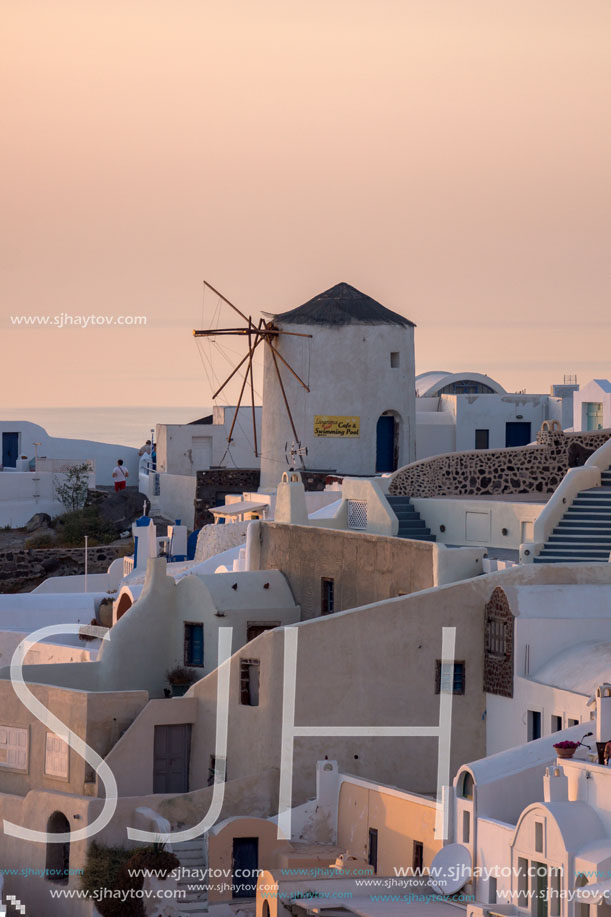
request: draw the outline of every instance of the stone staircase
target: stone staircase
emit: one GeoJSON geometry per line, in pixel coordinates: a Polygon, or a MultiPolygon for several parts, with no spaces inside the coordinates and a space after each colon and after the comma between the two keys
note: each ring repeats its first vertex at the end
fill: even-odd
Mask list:
{"type": "Polygon", "coordinates": [[[209,880],[205,871],[206,867],[203,850],[203,839],[201,837],[172,845],[172,851],[179,860],[182,867],[188,870],[200,870],[200,877],[190,876],[181,876],[178,882],[178,889],[186,893],[184,898],[178,899],[177,903],[180,917],[200,917],[200,915],[208,915],[208,896],[207,887],[209,880]]]}
{"type": "Polygon", "coordinates": [[[611,469],[601,474],[601,485],[579,492],[571,505],[553,531],[540,554],[534,558],[534,563],[608,562],[611,549],[611,469]]]}
{"type": "Polygon", "coordinates": [[[389,505],[399,520],[399,528],[396,537],[433,542],[436,541],[436,536],[431,534],[430,530],[414,508],[409,497],[387,495],[386,498],[389,505]]]}

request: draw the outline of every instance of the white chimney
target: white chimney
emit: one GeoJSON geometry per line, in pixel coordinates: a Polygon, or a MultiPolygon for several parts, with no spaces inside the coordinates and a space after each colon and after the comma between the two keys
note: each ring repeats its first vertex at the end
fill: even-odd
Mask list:
{"type": "Polygon", "coordinates": [[[611,740],[611,684],[605,683],[597,687],[596,696],[596,742],[606,742],[611,740]]]}
{"type": "Polygon", "coordinates": [[[544,787],[544,802],[568,802],[568,779],[561,766],[556,766],[551,768],[547,768],[543,779],[544,787]]]}

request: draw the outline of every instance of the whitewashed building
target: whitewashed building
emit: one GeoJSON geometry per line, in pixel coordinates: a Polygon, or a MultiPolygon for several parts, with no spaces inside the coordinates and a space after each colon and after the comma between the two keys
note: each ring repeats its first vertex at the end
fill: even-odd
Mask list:
{"type": "Polygon", "coordinates": [[[494,379],[476,372],[451,373],[444,371],[433,371],[420,374],[416,377],[416,454],[418,460],[439,454],[477,449],[494,449],[526,445],[533,442],[544,421],[556,421],[563,429],[572,426],[572,399],[576,386],[554,386],[552,390],[558,394],[539,394],[509,393],[494,379]]]}
{"type": "Polygon", "coordinates": [[[355,475],[366,475],[393,470],[415,459],[414,326],[410,320],[390,310],[348,284],[340,283],[297,308],[271,317],[276,328],[287,333],[278,335],[277,351],[300,378],[296,377],[279,362],[280,382],[270,347],[265,347],[261,460],[261,483],[264,488],[274,488],[287,466],[287,456],[294,441],[308,452],[302,459],[308,469],[355,475]],[[294,428],[288,415],[285,396],[291,411],[294,428]]]}

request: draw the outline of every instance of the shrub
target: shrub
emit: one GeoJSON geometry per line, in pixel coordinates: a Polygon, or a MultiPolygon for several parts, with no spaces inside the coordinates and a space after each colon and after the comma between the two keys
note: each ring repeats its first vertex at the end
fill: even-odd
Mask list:
{"type": "Polygon", "coordinates": [[[51,533],[41,533],[40,534],[36,534],[27,539],[24,543],[24,547],[27,549],[40,549],[52,547],[56,545],[55,539],[51,533]]]}
{"type": "Polygon", "coordinates": [[[88,491],[89,475],[92,470],[91,465],[88,461],[68,467],[63,478],[55,478],[55,491],[57,498],[69,512],[80,509],[85,505],[88,491]]]}
{"type": "Polygon", "coordinates": [[[84,542],[84,536],[89,535],[89,545],[93,546],[107,544],[115,540],[116,534],[114,526],[102,518],[96,505],[65,513],[55,519],[53,524],[59,536],[60,543],[64,546],[82,546],[84,542]]]}
{"type": "MultiPolygon", "coordinates": [[[[136,851],[117,847],[105,847],[93,842],[88,849],[86,866],[81,881],[81,887],[92,894],[96,889],[129,890],[141,890],[144,882],[143,876],[129,875],[130,871],[147,869],[160,871],[159,878],[163,878],[162,870],[166,875],[181,865],[178,858],[158,845],[142,848],[136,851]]],[[[127,897],[126,900],[107,898],[96,901],[96,908],[103,917],[144,917],[145,912],[141,899],[127,897]]]]}

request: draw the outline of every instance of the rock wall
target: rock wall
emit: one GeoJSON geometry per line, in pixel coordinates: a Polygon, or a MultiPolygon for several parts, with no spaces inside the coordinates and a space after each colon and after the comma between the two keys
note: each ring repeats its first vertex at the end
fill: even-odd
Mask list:
{"type": "Polygon", "coordinates": [[[535,493],[553,493],[573,462],[569,462],[569,449],[574,456],[578,445],[588,454],[597,449],[611,437],[611,429],[589,433],[540,432],[537,436],[537,444],[513,448],[451,453],[425,459],[403,467],[393,474],[389,489],[389,494],[414,497],[459,496],[535,493]]]}
{"type": "Polygon", "coordinates": [[[245,546],[247,528],[250,521],[225,524],[213,524],[202,526],[198,536],[195,557],[195,561],[203,561],[224,551],[239,546],[245,546]]]}
{"type": "MultiPolygon", "coordinates": [[[[16,550],[0,553],[0,592],[6,593],[11,592],[26,591],[49,576],[75,575],[84,573],[84,548],[46,548],[44,549],[16,550]]],[[[88,573],[104,573],[112,561],[125,553],[125,547],[120,545],[92,547],[88,549],[88,573]]]]}

